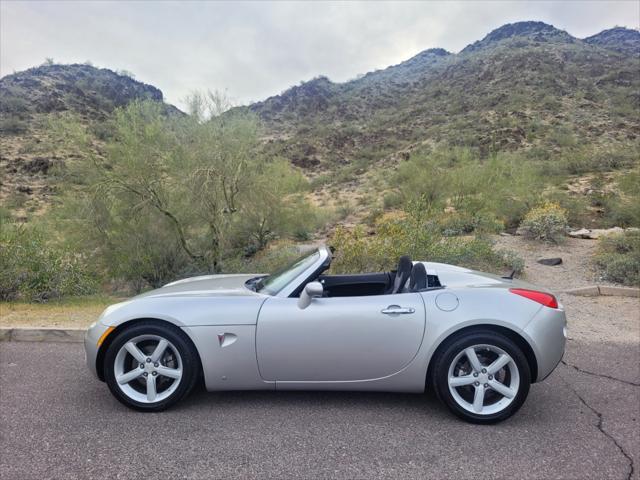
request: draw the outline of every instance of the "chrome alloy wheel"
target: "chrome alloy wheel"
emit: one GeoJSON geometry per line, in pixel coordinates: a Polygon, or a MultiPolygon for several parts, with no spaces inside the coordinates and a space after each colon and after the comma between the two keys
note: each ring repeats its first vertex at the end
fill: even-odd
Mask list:
{"type": "Polygon", "coordinates": [[[171,342],[158,335],[150,334],[137,336],[126,342],[117,353],[114,363],[114,372],[117,385],[124,394],[132,400],[143,403],[153,403],[161,401],[170,396],[178,387],[182,378],[183,371],[182,360],[176,347],[171,342]]]}
{"type": "Polygon", "coordinates": [[[518,392],[520,384],[520,376],[517,365],[511,356],[503,350],[493,345],[482,344],[468,347],[460,352],[454,358],[449,367],[448,374],[448,381],[449,391],[458,405],[464,409],[475,414],[488,415],[499,413],[512,403],[518,392]]]}

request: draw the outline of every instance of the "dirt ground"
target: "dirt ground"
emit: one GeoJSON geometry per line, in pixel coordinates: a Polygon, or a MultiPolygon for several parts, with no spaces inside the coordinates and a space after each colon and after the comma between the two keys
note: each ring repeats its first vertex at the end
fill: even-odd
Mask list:
{"type": "Polygon", "coordinates": [[[609,284],[602,281],[593,267],[591,261],[597,245],[597,240],[578,239],[567,237],[563,243],[556,245],[526,239],[520,236],[495,236],[494,238],[497,248],[512,250],[518,253],[525,261],[525,270],[522,277],[531,283],[539,284],[557,292],[573,288],[597,284],[609,284]],[[537,259],[557,257],[562,258],[562,264],[555,266],[547,266],[537,263],[537,259]]]}
{"type": "Polygon", "coordinates": [[[601,280],[590,262],[598,242],[591,240],[568,238],[563,244],[553,245],[527,240],[518,236],[497,236],[495,239],[497,247],[516,251],[525,260],[525,269],[522,278],[529,282],[546,287],[555,292],[566,309],[569,324],[570,340],[583,341],[599,339],[605,341],[628,343],[640,346],[640,298],[635,298],[606,296],[594,297],[583,297],[562,293],[570,289],[591,285],[614,285],[601,280]],[[539,258],[561,257],[563,261],[561,265],[548,266],[537,263],[539,258]]]}
{"type": "Polygon", "coordinates": [[[0,328],[26,327],[31,328],[45,327],[54,328],[86,328],[95,321],[107,305],[117,302],[117,299],[100,298],[73,302],[38,304],[12,303],[0,303],[0,328]]]}

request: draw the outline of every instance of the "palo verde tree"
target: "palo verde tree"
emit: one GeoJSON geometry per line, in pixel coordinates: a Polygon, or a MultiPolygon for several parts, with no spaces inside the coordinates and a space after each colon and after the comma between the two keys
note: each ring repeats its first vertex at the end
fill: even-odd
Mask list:
{"type": "Polygon", "coordinates": [[[135,102],[115,111],[110,122],[106,144],[97,146],[88,131],[78,122],[65,122],[64,129],[78,151],[78,159],[68,164],[62,176],[66,193],[60,215],[80,243],[90,248],[103,259],[112,275],[132,281],[141,280],[155,287],[183,272],[220,272],[221,262],[226,256],[246,251],[251,244],[261,249],[272,236],[290,233],[292,229],[286,226],[296,217],[292,212],[306,202],[296,193],[305,188],[306,181],[286,162],[266,158],[260,153],[258,120],[253,114],[241,109],[224,113],[228,106],[219,94],[197,94],[190,99],[191,111],[190,115],[168,114],[164,105],[148,101],[135,102]]]}

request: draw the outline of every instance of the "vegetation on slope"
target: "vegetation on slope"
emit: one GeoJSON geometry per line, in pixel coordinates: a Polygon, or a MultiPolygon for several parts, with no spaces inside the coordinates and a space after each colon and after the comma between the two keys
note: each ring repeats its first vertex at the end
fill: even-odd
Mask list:
{"type": "Polygon", "coordinates": [[[60,138],[49,128],[51,121],[67,114],[75,114],[91,132],[96,141],[101,141],[106,133],[104,123],[116,108],[128,105],[131,101],[148,99],[161,105],[167,114],[182,115],[175,107],[163,103],[163,94],[158,88],[137,81],[127,72],[117,73],[107,69],[99,69],[87,64],[61,65],[48,62],[41,66],[0,78],[0,205],[11,212],[13,217],[24,220],[33,214],[41,213],[46,209],[55,193],[55,185],[50,174],[55,168],[64,164],[74,153],[60,147],[60,138]]]}
{"type": "MultiPolygon", "coordinates": [[[[189,274],[226,271],[267,271],[299,251],[289,242],[327,237],[338,248],[334,271],[391,268],[394,257],[401,253],[498,272],[522,266],[512,253],[495,251],[488,234],[516,229],[526,217],[546,226],[540,207],[552,202],[572,227],[640,226],[640,77],[640,32],[615,27],[583,41],[541,22],[523,22],[499,28],[456,55],[441,49],[429,49],[404,62],[339,85],[322,76],[259,103],[226,111],[220,97],[194,94],[188,116],[163,103],[161,92],[126,75],[86,65],[46,65],[0,79],[0,223],[0,259],[7,278],[1,281],[5,298],[44,299],[96,289],[98,279],[111,289],[123,285],[136,291],[189,274]],[[34,247],[46,252],[23,264],[14,260],[34,247]],[[59,278],[48,274],[50,265],[64,265],[59,278]],[[343,226],[328,232],[322,226],[337,219],[343,226]],[[38,247],[19,229],[32,227],[38,247]],[[274,242],[287,248],[270,249],[274,242]]],[[[626,274],[606,277],[614,281],[628,282],[626,274]]]]}
{"type": "MultiPolygon", "coordinates": [[[[640,129],[637,107],[640,97],[639,56],[620,52],[610,42],[582,41],[541,22],[523,22],[500,28],[456,55],[441,51],[426,51],[403,63],[343,84],[336,84],[322,77],[293,88],[280,95],[249,106],[264,120],[272,139],[270,147],[295,163],[322,170],[355,164],[365,167],[375,161],[424,143],[463,146],[476,149],[483,157],[499,151],[524,150],[532,156],[550,159],[561,153],[568,143],[602,148],[630,141],[637,142],[640,129]]],[[[640,33],[623,29],[621,40],[640,48],[640,33]]]]}

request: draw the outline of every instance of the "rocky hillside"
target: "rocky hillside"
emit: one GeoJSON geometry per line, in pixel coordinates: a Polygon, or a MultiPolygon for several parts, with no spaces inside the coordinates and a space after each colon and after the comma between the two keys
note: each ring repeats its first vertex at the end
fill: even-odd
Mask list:
{"type": "MultiPolygon", "coordinates": [[[[89,65],[53,65],[41,66],[2,77],[0,83],[0,205],[20,216],[39,210],[52,192],[51,183],[47,180],[51,168],[57,163],[65,161],[65,154],[56,153],[56,139],[51,136],[48,126],[49,121],[59,115],[68,112],[76,114],[93,127],[98,138],[101,122],[115,109],[137,99],[147,99],[163,102],[163,93],[155,87],[139,82],[125,74],[120,74],[108,69],[99,69],[89,65]]],[[[167,105],[167,112],[179,112],[175,107],[167,105]]]]}
{"type": "MultiPolygon", "coordinates": [[[[248,106],[264,121],[266,149],[305,169],[313,177],[324,177],[341,191],[347,191],[346,185],[383,165],[407,158],[413,150],[441,144],[468,147],[485,156],[497,151],[520,151],[534,159],[550,160],[570,148],[583,147],[592,150],[633,152],[640,144],[640,31],[616,27],[582,40],[542,22],[521,22],[500,27],[456,54],[438,48],[426,50],[403,62],[340,84],[321,76],[289,89],[282,94],[248,106]]],[[[46,65],[0,78],[0,206],[21,218],[42,208],[52,190],[47,175],[52,165],[63,160],[47,127],[49,119],[68,111],[84,117],[99,139],[102,121],[115,108],[144,97],[160,102],[164,99],[159,89],[106,69],[98,69],[88,65],[46,65]]],[[[174,107],[167,105],[168,112],[179,112],[174,107]]]]}
{"type": "Polygon", "coordinates": [[[52,64],[38,67],[3,77],[0,81],[0,107],[3,113],[21,113],[26,116],[31,113],[47,113],[65,111],[71,111],[93,117],[102,117],[117,107],[125,105],[134,99],[145,98],[158,101],[163,101],[162,92],[157,88],[137,81],[129,76],[116,73],[108,69],[98,69],[89,65],[58,65],[52,64]]]}
{"type": "Polygon", "coordinates": [[[640,56],[640,32],[620,27],[616,27],[604,31],[585,39],[585,42],[592,45],[598,46],[623,53],[636,57],[640,56]]]}
{"type": "Polygon", "coordinates": [[[542,22],[522,22],[501,27],[456,54],[440,49],[427,50],[404,62],[345,83],[334,83],[325,77],[319,77],[249,107],[266,122],[271,148],[301,166],[321,170],[334,169],[336,165],[358,165],[364,169],[380,158],[409,151],[417,145],[443,143],[477,148],[483,155],[498,150],[523,150],[551,155],[568,142],[605,146],[617,142],[637,142],[640,135],[640,59],[640,32],[617,27],[586,39],[580,39],[542,22]]]}

